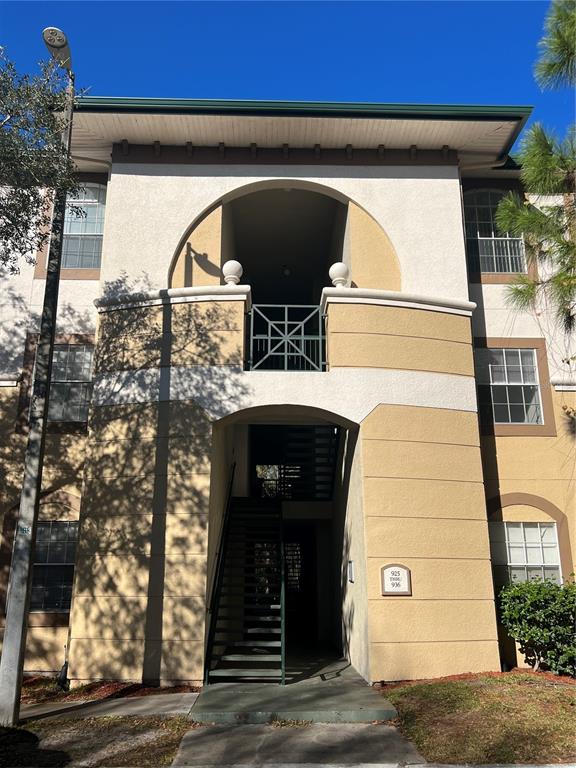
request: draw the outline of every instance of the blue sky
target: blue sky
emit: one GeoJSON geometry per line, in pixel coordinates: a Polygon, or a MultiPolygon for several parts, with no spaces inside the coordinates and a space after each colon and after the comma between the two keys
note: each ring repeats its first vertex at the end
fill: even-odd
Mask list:
{"type": "Polygon", "coordinates": [[[531,76],[549,2],[537,0],[402,0],[398,2],[218,2],[92,2],[88,0],[69,2],[0,1],[0,42],[21,71],[33,71],[45,54],[40,31],[48,24],[64,28],[71,42],[78,87],[97,95],[208,98],[534,105],[534,118],[563,135],[568,124],[574,120],[574,96],[569,90],[542,93],[531,76]]]}

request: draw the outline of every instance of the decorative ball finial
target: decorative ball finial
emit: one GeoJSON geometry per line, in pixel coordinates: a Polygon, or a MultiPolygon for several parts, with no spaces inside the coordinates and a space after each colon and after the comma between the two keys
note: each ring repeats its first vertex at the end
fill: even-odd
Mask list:
{"type": "Polygon", "coordinates": [[[243,267],[237,260],[230,260],[225,262],[222,268],[222,272],[226,285],[236,285],[239,283],[243,273],[243,267]]]}
{"type": "Polygon", "coordinates": [[[344,287],[348,284],[349,272],[347,265],[342,262],[336,262],[329,268],[329,276],[333,284],[336,288],[340,288],[344,287]]]}

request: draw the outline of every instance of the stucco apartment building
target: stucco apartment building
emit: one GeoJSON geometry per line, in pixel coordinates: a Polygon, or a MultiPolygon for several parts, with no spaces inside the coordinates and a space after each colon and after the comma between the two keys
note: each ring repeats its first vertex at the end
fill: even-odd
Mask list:
{"type": "MultiPolygon", "coordinates": [[[[191,101],[84,97],[76,108],[72,152],[85,185],[80,201],[86,216],[67,218],[44,477],[37,532],[26,658],[27,671],[56,671],[67,657],[72,684],[99,678],[157,681],[289,680],[300,662],[343,653],[367,681],[411,679],[493,669],[516,662],[515,650],[498,626],[494,590],[506,582],[539,576],[561,581],[571,574],[576,553],[575,430],[576,380],[568,341],[543,307],[539,314],[513,312],[506,303],[506,283],[527,269],[523,241],[496,231],[493,214],[503,192],[520,189],[518,168],[507,156],[531,111],[523,107],[191,101]]],[[[1,541],[0,610],[5,608],[46,259],[40,252],[35,267],[23,264],[19,276],[2,279],[0,370],[1,541]]]]}

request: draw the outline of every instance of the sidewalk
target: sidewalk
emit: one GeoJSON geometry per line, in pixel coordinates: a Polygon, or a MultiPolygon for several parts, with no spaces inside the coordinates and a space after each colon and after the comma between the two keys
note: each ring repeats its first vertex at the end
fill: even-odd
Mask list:
{"type": "Polygon", "coordinates": [[[54,717],[78,718],[108,716],[166,716],[187,715],[198,697],[199,693],[175,693],[171,694],[161,694],[138,697],[131,697],[91,701],[55,702],[22,706],[20,714],[21,723],[36,719],[44,719],[54,717]]]}
{"type": "Polygon", "coordinates": [[[408,766],[426,763],[413,745],[394,727],[380,724],[316,723],[311,725],[278,727],[270,725],[222,725],[201,727],[189,732],[184,736],[173,765],[198,768],[210,766],[296,766],[345,765],[350,766],[403,765],[408,766]]]}

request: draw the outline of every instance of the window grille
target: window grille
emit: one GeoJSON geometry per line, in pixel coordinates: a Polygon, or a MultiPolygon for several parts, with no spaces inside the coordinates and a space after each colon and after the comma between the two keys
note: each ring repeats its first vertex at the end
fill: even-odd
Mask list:
{"type": "Polygon", "coordinates": [[[526,273],[526,264],[523,238],[512,237],[507,233],[499,232],[495,222],[495,216],[498,205],[504,195],[501,191],[484,190],[465,193],[464,200],[465,222],[468,257],[471,269],[475,272],[502,273],[526,273]]]}
{"type": "Polygon", "coordinates": [[[476,354],[479,400],[481,415],[499,424],[513,423],[534,424],[543,424],[543,419],[535,349],[477,349],[476,354]]]}
{"type": "Polygon", "coordinates": [[[106,195],[106,186],[98,184],[86,184],[76,198],[68,198],[69,205],[83,209],[84,215],[80,216],[75,214],[72,210],[67,209],[65,216],[63,239],[62,268],[83,269],[99,269],[101,262],[101,255],[106,195]]]}
{"type": "Polygon", "coordinates": [[[91,381],[93,346],[82,344],[78,345],[65,344],[54,346],[54,352],[49,400],[48,421],[71,422],[83,422],[87,421],[92,388],[91,381]]]}
{"type": "Polygon", "coordinates": [[[68,611],[70,607],[78,533],[78,522],[49,521],[37,523],[30,609],[37,611],[68,611]]]}
{"type": "Polygon", "coordinates": [[[534,579],[547,579],[561,584],[561,574],[556,523],[490,522],[490,539],[495,582],[498,587],[508,583],[524,582],[534,579]]]}

